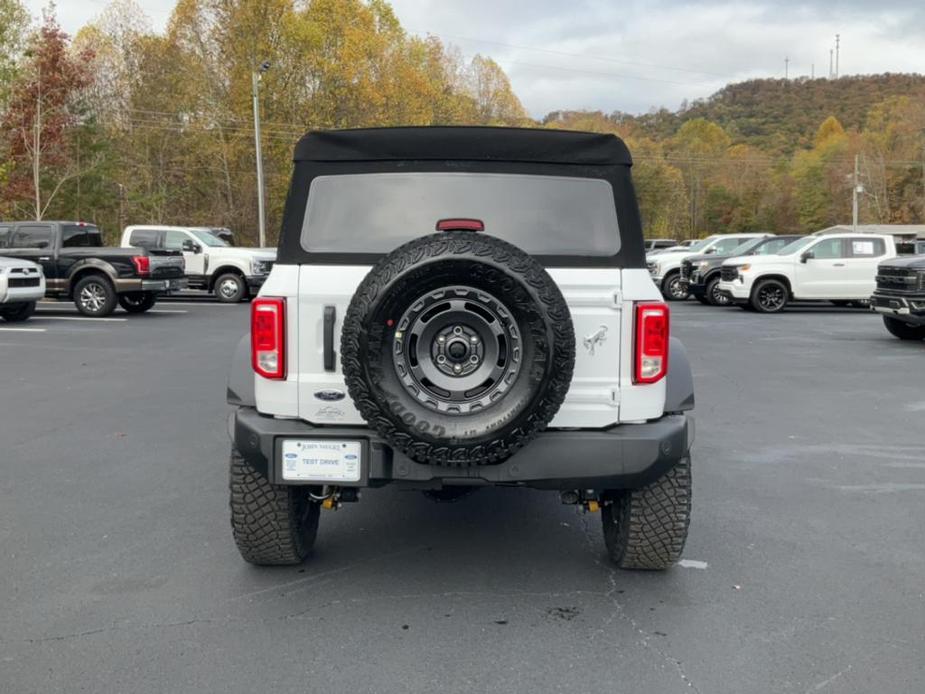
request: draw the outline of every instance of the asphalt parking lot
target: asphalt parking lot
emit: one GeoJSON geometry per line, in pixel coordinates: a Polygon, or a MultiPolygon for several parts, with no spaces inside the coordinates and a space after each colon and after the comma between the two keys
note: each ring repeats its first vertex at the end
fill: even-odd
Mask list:
{"type": "Polygon", "coordinates": [[[925,691],[925,434],[925,345],[891,339],[877,316],[856,310],[794,309],[773,317],[689,304],[673,306],[674,333],[685,341],[695,370],[697,435],[694,451],[694,515],[684,564],[662,575],[613,571],[605,559],[599,519],[560,505],[555,494],[523,490],[484,490],[457,504],[435,504],[418,494],[387,489],[366,492],[361,502],[324,515],[314,557],[301,568],[261,569],[244,564],[233,545],[228,520],[225,379],[231,352],[248,325],[248,307],[176,300],[160,303],[151,314],[92,320],[79,317],[69,304],[44,304],[28,323],[0,325],[0,461],[0,691],[7,692],[494,692],[914,692],[925,691]]]}

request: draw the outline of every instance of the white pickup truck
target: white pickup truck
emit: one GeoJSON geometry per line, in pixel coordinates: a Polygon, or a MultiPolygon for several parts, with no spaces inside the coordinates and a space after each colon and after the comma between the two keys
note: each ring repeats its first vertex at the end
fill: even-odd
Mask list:
{"type": "Polygon", "coordinates": [[[695,243],[689,247],[678,250],[669,249],[658,253],[647,259],[647,267],[653,280],[665,298],[671,301],[682,301],[688,298],[688,290],[681,277],[681,264],[687,257],[695,255],[717,254],[721,255],[729,253],[742,244],[754,238],[761,238],[771,235],[766,233],[740,233],[727,235],[711,235],[695,243]]]}
{"type": "Polygon", "coordinates": [[[796,240],[774,255],[730,258],[723,263],[719,291],[733,302],[746,309],[764,313],[781,312],[791,300],[829,301],[837,305],[867,302],[876,288],[877,267],[880,262],[896,255],[895,241],[890,235],[837,233],[812,235],[796,240]]]}
{"type": "Polygon", "coordinates": [[[185,227],[158,225],[133,225],[125,228],[121,246],[183,251],[189,288],[206,290],[213,293],[220,302],[236,303],[256,294],[266,279],[276,259],[276,250],[238,247],[232,247],[209,228],[203,227],[185,227]]]}

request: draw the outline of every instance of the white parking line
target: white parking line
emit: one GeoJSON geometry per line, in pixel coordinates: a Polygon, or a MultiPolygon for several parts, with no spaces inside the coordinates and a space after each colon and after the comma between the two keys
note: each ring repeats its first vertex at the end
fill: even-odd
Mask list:
{"type": "Polygon", "coordinates": [[[75,316],[63,316],[41,315],[41,320],[54,320],[77,321],[117,322],[124,322],[128,320],[127,318],[97,317],[75,316]]]}
{"type": "Polygon", "coordinates": [[[189,312],[185,310],[158,309],[151,309],[145,312],[148,313],[173,314],[185,314],[189,312]]]}
{"type": "Polygon", "coordinates": [[[160,306],[175,306],[198,307],[236,307],[240,304],[210,302],[182,301],[183,302],[169,302],[159,301],[157,305],[160,306]]]}
{"type": "Polygon", "coordinates": [[[0,327],[0,331],[11,332],[45,332],[48,330],[44,328],[20,328],[0,327]]]}

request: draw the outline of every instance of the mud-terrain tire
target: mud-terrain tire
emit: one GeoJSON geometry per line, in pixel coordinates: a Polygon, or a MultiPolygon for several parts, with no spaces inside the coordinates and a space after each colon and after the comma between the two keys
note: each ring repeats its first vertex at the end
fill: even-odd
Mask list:
{"type": "Polygon", "coordinates": [[[668,568],[680,558],[687,537],[690,519],[692,482],[690,456],[683,458],[654,482],[640,489],[612,491],[605,494],[602,517],[605,544],[611,560],[621,569],[663,570],[668,568]]]}
{"type": "Polygon", "coordinates": [[[0,307],[0,317],[9,322],[18,322],[25,321],[34,314],[36,307],[36,302],[25,302],[21,303],[0,307]]]}
{"type": "Polygon", "coordinates": [[[886,328],[892,335],[902,340],[920,340],[925,339],[925,326],[909,324],[899,319],[888,316],[883,316],[883,321],[886,328]]]}
{"type": "Polygon", "coordinates": [[[309,492],[315,487],[272,485],[261,472],[249,465],[236,449],[232,448],[230,459],[230,498],[231,524],[235,542],[242,557],[249,563],[260,565],[297,565],[306,558],[313,547],[319,523],[320,505],[310,499],[309,492]]]}
{"type": "Polygon", "coordinates": [[[558,286],[534,258],[503,240],[479,233],[459,231],[426,235],[399,247],[377,264],[361,283],[345,314],[341,339],[342,366],[348,391],[362,417],[392,446],[414,460],[425,463],[458,467],[500,463],[533,439],[553,418],[567,394],[574,366],[575,340],[571,314],[558,286]]]}
{"type": "Polygon", "coordinates": [[[128,292],[118,296],[119,305],[127,312],[132,313],[143,313],[149,310],[156,304],[157,296],[154,292],[128,292]]]}

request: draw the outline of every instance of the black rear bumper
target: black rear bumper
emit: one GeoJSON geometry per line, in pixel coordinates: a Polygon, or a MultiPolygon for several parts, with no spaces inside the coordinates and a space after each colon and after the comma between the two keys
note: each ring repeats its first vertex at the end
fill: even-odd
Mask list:
{"type": "Polygon", "coordinates": [[[261,471],[274,484],[295,484],[282,479],[280,449],[284,438],[326,438],[356,440],[362,443],[364,464],[362,481],[347,486],[381,486],[392,483],[418,488],[436,488],[446,485],[508,485],[560,490],[637,488],[654,480],[688,453],[694,438],[694,420],[687,414],[672,414],[648,423],[616,426],[605,430],[549,430],[501,464],[464,468],[441,466],[418,463],[395,451],[371,430],[363,427],[317,427],[300,420],[280,419],[262,415],[251,407],[238,407],[229,420],[230,434],[235,446],[254,468],[261,471]]]}

